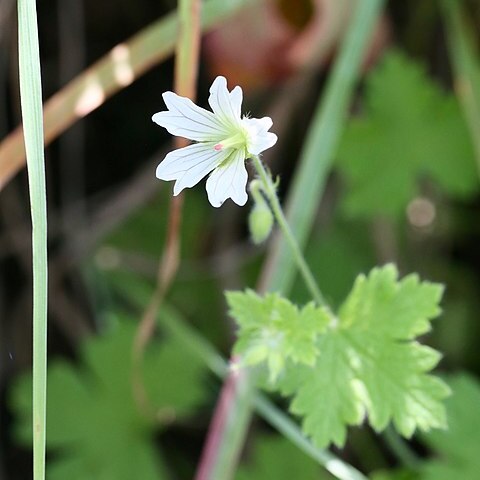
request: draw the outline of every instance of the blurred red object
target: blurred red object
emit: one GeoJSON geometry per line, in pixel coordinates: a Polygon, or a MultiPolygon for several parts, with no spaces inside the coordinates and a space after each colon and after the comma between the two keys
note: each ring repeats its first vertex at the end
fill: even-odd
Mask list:
{"type": "MultiPolygon", "coordinates": [[[[212,76],[224,75],[234,84],[239,84],[247,90],[255,90],[283,80],[302,69],[316,69],[327,63],[348,25],[354,0],[264,0],[251,4],[234,17],[223,23],[221,27],[208,34],[204,42],[205,57],[212,76]]],[[[365,64],[370,64],[378,55],[388,42],[390,29],[386,20],[382,18],[372,35],[372,40],[365,64]]]]}

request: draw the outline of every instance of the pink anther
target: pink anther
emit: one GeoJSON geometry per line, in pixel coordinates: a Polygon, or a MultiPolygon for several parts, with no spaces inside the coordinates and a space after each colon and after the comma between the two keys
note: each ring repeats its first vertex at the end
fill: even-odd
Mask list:
{"type": "Polygon", "coordinates": [[[223,145],[219,143],[220,144],[216,144],[214,147],[214,150],[218,151],[222,150],[223,146],[223,145]]]}

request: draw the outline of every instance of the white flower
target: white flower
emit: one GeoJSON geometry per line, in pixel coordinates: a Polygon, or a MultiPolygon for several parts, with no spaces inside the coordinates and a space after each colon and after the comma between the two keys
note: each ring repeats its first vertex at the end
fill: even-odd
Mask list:
{"type": "Polygon", "coordinates": [[[226,199],[230,198],[239,205],[244,205],[248,198],[246,191],[248,176],[244,161],[253,155],[257,155],[274,145],[278,136],[268,131],[272,125],[272,120],[268,117],[257,119],[241,116],[242,90],[238,85],[229,93],[225,77],[219,76],[214,81],[210,89],[209,103],[213,113],[194,104],[190,99],[179,96],[172,92],[164,92],[163,97],[168,110],[155,113],[151,119],[172,134],[198,142],[170,152],[156,169],[156,176],[163,180],[176,180],[174,187],[174,195],[178,195],[184,188],[191,188],[211,172],[206,184],[209,201],[215,207],[221,206],[226,199]]]}

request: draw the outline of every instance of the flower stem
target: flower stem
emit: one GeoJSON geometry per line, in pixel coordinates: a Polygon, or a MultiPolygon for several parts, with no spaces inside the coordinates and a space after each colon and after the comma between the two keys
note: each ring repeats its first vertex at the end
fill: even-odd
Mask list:
{"type": "Polygon", "coordinates": [[[258,394],[254,398],[254,405],[258,413],[268,422],[301,450],[320,464],[335,477],[340,480],[367,480],[367,477],[358,470],[349,464],[343,461],[328,450],[321,450],[316,447],[303,435],[294,421],[271,403],[269,400],[262,395],[258,394]]]}
{"type": "Polygon", "coordinates": [[[328,308],[328,306],[322,294],[308,265],[297,241],[290,227],[284,214],[279,200],[277,194],[275,186],[270,175],[265,168],[263,164],[258,156],[252,156],[253,162],[263,184],[263,191],[269,202],[273,213],[279,225],[292,252],[300,272],[312,297],[318,304],[328,308]]]}
{"type": "MultiPolygon", "coordinates": [[[[331,164],[344,124],[351,98],[372,29],[384,4],[384,0],[365,0],[359,2],[352,17],[352,21],[330,77],[324,98],[317,109],[304,152],[301,159],[299,168],[292,186],[289,221],[303,246],[311,228],[315,212],[323,191],[324,180],[331,164]]],[[[262,291],[266,289],[274,290],[287,294],[292,285],[292,279],[296,273],[295,265],[290,258],[289,251],[283,236],[267,259],[259,284],[262,291]]],[[[234,428],[245,435],[246,430],[244,425],[249,419],[242,415],[242,424],[229,420],[235,417],[236,400],[232,399],[226,411],[222,410],[223,424],[223,431],[217,433],[220,438],[237,438],[236,451],[232,448],[218,452],[216,460],[224,465],[230,463],[229,472],[239,457],[238,451],[246,441],[237,435],[232,435],[226,430],[234,428]],[[223,458],[227,453],[229,458],[223,458]]],[[[225,480],[229,478],[225,471],[225,476],[219,478],[225,480]]],[[[228,381],[223,388],[230,388],[228,381]]],[[[353,478],[345,476],[340,478],[353,478]]]]}

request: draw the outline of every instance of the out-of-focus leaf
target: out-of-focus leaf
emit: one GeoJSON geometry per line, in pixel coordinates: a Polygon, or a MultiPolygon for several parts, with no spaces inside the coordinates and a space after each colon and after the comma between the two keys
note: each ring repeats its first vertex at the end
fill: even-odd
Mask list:
{"type": "Polygon", "coordinates": [[[480,465],[480,385],[478,380],[466,375],[459,375],[450,379],[449,383],[454,393],[447,401],[447,411],[448,429],[444,431],[433,431],[423,437],[426,443],[432,448],[434,456],[437,457],[426,464],[421,473],[421,480],[449,480],[453,479],[474,480],[479,479],[480,465]]]}
{"type": "Polygon", "coordinates": [[[353,216],[370,216],[374,214],[386,214],[394,217],[400,215],[419,189],[419,182],[425,175],[433,179],[452,196],[466,198],[478,191],[478,179],[476,173],[474,151],[469,133],[456,98],[443,92],[429,79],[418,65],[399,52],[393,51],[386,55],[382,63],[369,77],[366,89],[365,116],[352,119],[344,136],[339,154],[339,165],[347,184],[344,206],[347,213],[353,216]]]}
{"type": "Polygon", "coordinates": [[[319,469],[318,465],[315,461],[308,457],[290,442],[282,437],[271,437],[263,436],[255,440],[251,457],[247,459],[238,471],[235,480],[290,480],[294,479],[309,480],[325,480],[333,478],[331,475],[319,469]]]}
{"type": "MultiPolygon", "coordinates": [[[[155,453],[151,435],[154,429],[159,426],[140,411],[134,399],[132,383],[132,346],[135,333],[135,324],[123,320],[109,333],[86,341],[81,349],[82,366],[77,368],[64,361],[55,361],[50,365],[48,378],[47,431],[48,447],[61,452],[49,464],[49,478],[53,480],[68,478],[79,479],[89,478],[109,480],[128,480],[139,477],[143,480],[167,478],[161,458],[155,453]]],[[[155,342],[147,349],[142,367],[143,381],[151,402],[162,419],[162,413],[168,412],[168,419],[187,416],[204,397],[203,378],[204,367],[175,340],[167,338],[160,343],[155,342]]],[[[20,377],[12,392],[12,406],[19,420],[17,426],[17,438],[25,444],[31,443],[31,376],[20,377]]]]}

